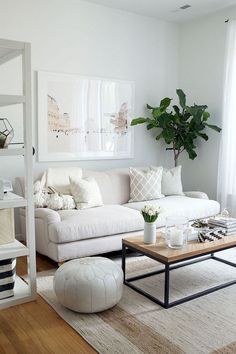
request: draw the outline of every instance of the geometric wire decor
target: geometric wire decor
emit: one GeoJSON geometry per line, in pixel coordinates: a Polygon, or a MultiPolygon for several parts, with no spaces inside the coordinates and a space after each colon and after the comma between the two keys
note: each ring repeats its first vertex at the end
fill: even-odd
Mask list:
{"type": "Polygon", "coordinates": [[[7,148],[9,144],[12,140],[14,136],[14,132],[13,128],[9,122],[7,118],[0,118],[0,148],[7,148]]]}

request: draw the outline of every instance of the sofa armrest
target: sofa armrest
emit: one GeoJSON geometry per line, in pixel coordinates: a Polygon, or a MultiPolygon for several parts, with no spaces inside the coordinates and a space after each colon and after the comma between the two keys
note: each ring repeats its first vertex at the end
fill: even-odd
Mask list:
{"type": "MultiPolygon", "coordinates": [[[[36,208],[35,211],[35,227],[36,247],[37,251],[42,254],[48,256],[50,256],[49,252],[49,248],[50,244],[49,235],[51,228],[53,228],[55,224],[57,224],[61,222],[61,218],[58,212],[51,209],[45,208],[36,208]]],[[[21,208],[20,209],[20,219],[22,234],[24,238],[26,237],[25,232],[25,209],[21,208]]]]}
{"type": "MultiPolygon", "coordinates": [[[[41,219],[48,225],[54,223],[60,222],[61,220],[60,215],[55,211],[51,209],[47,208],[35,208],[35,218],[37,218],[41,219]]],[[[20,215],[24,216],[25,218],[25,210],[24,208],[20,208],[20,215]]]]}
{"type": "Polygon", "coordinates": [[[35,218],[38,218],[43,219],[43,220],[47,225],[51,225],[49,224],[60,222],[61,220],[59,213],[57,211],[47,208],[36,208],[35,211],[35,218]]]}
{"type": "Polygon", "coordinates": [[[201,199],[209,199],[207,194],[203,192],[197,191],[187,191],[189,192],[184,192],[184,195],[187,197],[201,199]]]}

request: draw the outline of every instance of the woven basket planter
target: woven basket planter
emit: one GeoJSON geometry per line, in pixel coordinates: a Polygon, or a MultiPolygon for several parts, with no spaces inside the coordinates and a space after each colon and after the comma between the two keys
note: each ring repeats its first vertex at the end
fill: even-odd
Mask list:
{"type": "Polygon", "coordinates": [[[0,302],[2,298],[3,299],[14,296],[14,285],[15,281],[16,265],[16,260],[17,259],[13,258],[11,259],[1,260],[0,263],[0,302]]]}

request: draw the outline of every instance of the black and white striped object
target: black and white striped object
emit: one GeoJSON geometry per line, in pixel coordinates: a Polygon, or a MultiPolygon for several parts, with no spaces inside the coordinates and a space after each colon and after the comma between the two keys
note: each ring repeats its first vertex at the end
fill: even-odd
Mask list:
{"type": "Polygon", "coordinates": [[[13,258],[11,259],[1,260],[0,263],[0,300],[5,298],[12,297],[14,294],[14,287],[16,268],[16,260],[17,259],[13,258]]]}
{"type": "Polygon", "coordinates": [[[225,237],[226,233],[224,229],[220,228],[218,229],[216,229],[200,231],[199,230],[198,237],[199,242],[203,243],[204,242],[211,242],[219,240],[225,237]]]}

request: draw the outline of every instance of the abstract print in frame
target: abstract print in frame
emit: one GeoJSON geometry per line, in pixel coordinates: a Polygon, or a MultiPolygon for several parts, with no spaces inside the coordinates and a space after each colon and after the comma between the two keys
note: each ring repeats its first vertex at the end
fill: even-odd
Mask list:
{"type": "Polygon", "coordinates": [[[41,72],[38,72],[38,157],[39,161],[91,160],[100,159],[120,159],[133,157],[133,150],[132,127],[130,127],[130,121],[133,114],[134,104],[134,82],[122,81],[99,78],[82,77],[77,75],[41,72]]]}

